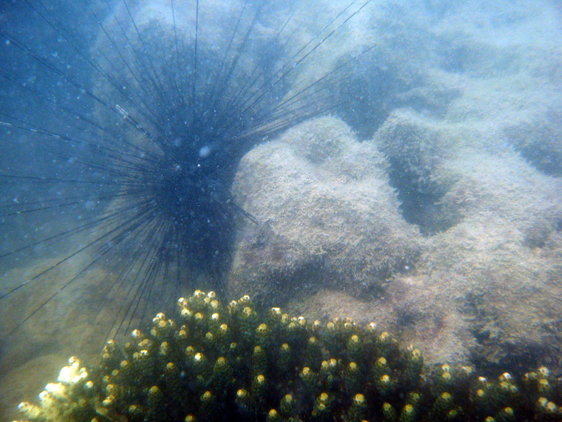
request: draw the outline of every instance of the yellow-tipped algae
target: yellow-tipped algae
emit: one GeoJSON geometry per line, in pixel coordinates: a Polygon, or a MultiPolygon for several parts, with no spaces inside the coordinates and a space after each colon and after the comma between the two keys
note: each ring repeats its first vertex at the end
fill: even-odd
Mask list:
{"type": "Polygon", "coordinates": [[[20,403],[19,409],[26,422],[145,422],[160,421],[195,422],[199,421],[338,422],[386,421],[391,422],[437,421],[559,421],[562,417],[561,402],[562,382],[542,366],[518,379],[508,373],[491,380],[479,375],[469,366],[450,367],[446,364],[433,368],[424,367],[421,352],[412,346],[402,350],[387,332],[378,333],[373,323],[363,327],[350,320],[336,319],[326,324],[290,317],[275,307],[261,316],[247,295],[223,308],[213,293],[196,292],[189,299],[179,299],[178,323],[161,313],[154,318],[152,328],[145,333],[135,329],[129,342],[121,346],[112,341],[106,344],[99,365],[90,367],[73,356],[61,371],[57,383],[49,383],[40,395],[38,404],[20,403]]]}

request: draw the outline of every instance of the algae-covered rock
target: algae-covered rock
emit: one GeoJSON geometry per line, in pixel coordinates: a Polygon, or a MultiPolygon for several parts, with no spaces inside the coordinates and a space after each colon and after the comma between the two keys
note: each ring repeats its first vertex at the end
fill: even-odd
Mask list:
{"type": "Polygon", "coordinates": [[[250,288],[258,299],[286,298],[301,290],[335,287],[344,289],[356,295],[378,291],[393,274],[401,271],[415,259],[421,247],[422,239],[416,227],[406,222],[399,214],[397,196],[388,183],[385,159],[372,142],[358,142],[348,127],[338,119],[327,117],[304,123],[292,129],[277,139],[259,146],[243,158],[232,190],[240,204],[257,222],[246,221],[240,229],[229,279],[230,289],[235,295],[250,288]]]}
{"type": "MultiPolygon", "coordinates": [[[[413,2],[383,2],[366,25],[368,35],[377,41],[377,60],[371,63],[374,84],[361,84],[359,89],[350,92],[352,107],[340,114],[367,142],[348,144],[376,150],[376,156],[361,152],[356,160],[358,170],[366,168],[363,160],[371,160],[374,173],[362,178],[377,194],[368,201],[350,180],[339,177],[346,187],[345,201],[327,204],[309,199],[316,188],[327,201],[335,197],[324,183],[334,167],[319,163],[332,153],[330,143],[320,143],[314,155],[308,146],[287,147],[291,154],[268,155],[263,152],[270,144],[250,153],[243,161],[234,190],[245,208],[257,217],[258,225],[247,224],[241,230],[230,280],[234,292],[241,285],[263,298],[289,298],[288,308],[317,317],[352,315],[359,320],[376,320],[406,342],[416,342],[431,362],[475,360],[484,365],[507,367],[549,358],[558,366],[560,361],[562,294],[562,182],[560,178],[560,36],[560,10],[548,2],[531,3],[524,1],[481,8],[480,2],[413,2]],[[322,210],[336,208],[342,213],[361,211],[362,218],[326,226],[325,238],[309,224],[310,216],[324,216],[322,210]],[[365,233],[358,222],[377,229],[377,236],[366,237],[369,245],[348,243],[350,232],[365,233]],[[374,257],[369,263],[387,262],[388,272],[366,273],[360,257],[374,257]],[[308,186],[303,190],[282,190],[270,180],[276,176],[287,186],[308,186]],[[300,170],[303,156],[308,167],[323,170],[313,177],[300,170]],[[318,255],[312,247],[332,238],[318,255]],[[257,257],[265,257],[271,264],[251,263],[257,257]],[[372,254],[368,248],[385,247],[385,251],[372,254]],[[421,6],[420,20],[412,17],[421,6]],[[284,222],[292,220],[293,232],[284,222]]],[[[332,126],[327,120],[315,120],[315,134],[322,134],[332,126]]],[[[303,139],[306,146],[311,138],[289,132],[280,139],[292,146],[290,139],[303,139]]]]}

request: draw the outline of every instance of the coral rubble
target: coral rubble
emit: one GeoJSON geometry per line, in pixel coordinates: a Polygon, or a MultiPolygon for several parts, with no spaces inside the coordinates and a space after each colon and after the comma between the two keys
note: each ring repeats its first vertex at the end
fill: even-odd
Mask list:
{"type": "Polygon", "coordinates": [[[278,308],[272,308],[264,315],[259,314],[248,295],[223,307],[213,294],[196,291],[190,298],[178,300],[180,314],[178,324],[161,313],[156,316],[149,332],[133,331],[133,339],[122,347],[111,341],[106,344],[98,368],[86,368],[77,358],[71,358],[68,366],[62,369],[57,383],[48,384],[39,396],[40,404],[21,403],[19,409],[27,421],[187,421],[330,421],[487,421],[559,420],[562,415],[560,398],[562,383],[543,366],[518,380],[506,372],[493,381],[476,374],[472,367],[441,365],[431,369],[424,367],[421,352],[412,346],[402,350],[387,333],[378,331],[375,324],[360,326],[349,320],[336,319],[326,324],[288,316],[278,308]]]}

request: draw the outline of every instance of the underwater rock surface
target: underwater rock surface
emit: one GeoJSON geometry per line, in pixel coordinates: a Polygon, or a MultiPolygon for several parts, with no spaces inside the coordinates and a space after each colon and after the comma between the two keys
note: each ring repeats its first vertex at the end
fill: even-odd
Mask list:
{"type": "Polygon", "coordinates": [[[556,315],[562,311],[560,298],[561,240],[557,225],[562,215],[561,182],[537,171],[512,151],[493,154],[463,150],[434,158],[437,147],[427,140],[450,139],[460,135],[455,125],[438,124],[409,110],[400,110],[392,114],[376,134],[374,141],[357,142],[343,123],[333,118],[318,119],[298,126],[276,140],[257,147],[242,160],[233,190],[247,211],[254,215],[260,224],[246,222],[240,232],[229,282],[234,294],[250,289],[260,300],[270,303],[273,298],[286,301],[291,309],[316,317],[350,315],[360,321],[373,320],[401,335],[402,340],[419,344],[430,362],[462,362],[472,358],[492,364],[512,364],[527,355],[550,355],[558,350],[556,315]],[[401,154],[410,159],[409,173],[426,173],[425,180],[442,188],[444,192],[439,204],[432,204],[432,221],[417,219],[419,226],[441,228],[444,220],[450,228],[422,237],[416,225],[407,223],[398,209],[397,195],[390,185],[388,161],[401,154]],[[377,145],[387,152],[386,158],[378,151],[377,145]]]}
{"type": "Polygon", "coordinates": [[[404,220],[398,211],[399,203],[395,193],[389,184],[384,157],[372,142],[358,142],[348,127],[338,119],[325,117],[304,123],[288,131],[276,140],[258,146],[244,157],[240,164],[232,191],[239,202],[259,223],[247,221],[239,233],[228,281],[233,294],[238,295],[250,287],[257,301],[273,297],[278,301],[295,295],[307,295],[320,288],[342,289],[358,296],[368,291],[377,292],[388,277],[415,259],[419,253],[422,239],[417,228],[404,220]]]}
{"type": "MultiPolygon", "coordinates": [[[[368,169],[373,175],[342,176],[339,158],[327,159],[338,136],[349,145],[347,129],[333,131],[334,119],[321,119],[296,128],[275,141],[258,147],[243,159],[234,190],[248,212],[255,214],[261,225],[245,224],[240,233],[230,281],[233,292],[248,291],[264,299],[281,298],[291,310],[313,317],[349,315],[358,320],[376,320],[404,341],[418,344],[429,362],[457,362],[473,359],[481,364],[506,366],[533,363],[541,356],[557,365],[561,362],[562,266],[562,183],[560,176],[560,135],[561,76],[560,13],[552,4],[519,2],[513,7],[499,3],[476,12],[476,2],[435,6],[433,19],[413,21],[413,9],[398,1],[374,16],[373,33],[390,43],[402,40],[404,45],[391,56],[382,45],[377,53],[385,68],[395,70],[393,77],[385,76],[393,90],[385,92],[386,102],[378,102],[381,121],[365,142],[352,141],[347,151],[357,151],[357,169],[368,169]],[[404,11],[403,27],[390,26],[391,9],[404,11]],[[313,200],[316,191],[318,197],[333,198],[331,189],[344,193],[338,201],[313,200]],[[354,211],[354,220],[341,218],[341,207],[354,211]],[[314,139],[323,139],[323,147],[314,149],[314,139]],[[362,230],[356,227],[372,227],[372,237],[362,230]],[[353,250],[354,241],[368,245],[353,250]],[[255,260],[259,255],[268,258],[260,263],[255,260]],[[429,39],[441,46],[432,49],[429,39]],[[557,36],[546,36],[546,28],[557,36]],[[359,238],[348,235],[352,229],[359,238]]],[[[353,127],[361,134],[377,116],[369,116],[364,108],[356,108],[354,117],[365,125],[353,127]]],[[[381,68],[373,69],[373,78],[381,77],[381,68]]]]}

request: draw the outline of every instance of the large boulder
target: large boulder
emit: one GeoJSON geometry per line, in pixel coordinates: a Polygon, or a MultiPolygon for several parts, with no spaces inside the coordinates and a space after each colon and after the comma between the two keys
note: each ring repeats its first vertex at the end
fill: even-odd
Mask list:
{"type": "Polygon", "coordinates": [[[349,128],[341,121],[327,116],[304,123],[290,130],[275,140],[258,146],[244,157],[240,164],[232,191],[241,207],[254,217],[255,222],[248,219],[241,223],[233,263],[229,276],[229,287],[233,297],[248,292],[265,303],[282,303],[295,294],[310,294],[316,290],[329,287],[344,289],[349,293],[358,296],[368,293],[373,297],[379,294],[389,278],[408,267],[419,253],[423,241],[417,228],[404,220],[399,213],[397,196],[389,184],[384,157],[372,142],[358,142],[349,128]]]}

